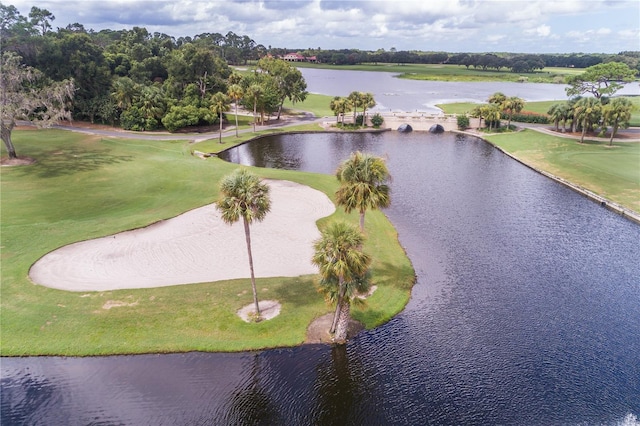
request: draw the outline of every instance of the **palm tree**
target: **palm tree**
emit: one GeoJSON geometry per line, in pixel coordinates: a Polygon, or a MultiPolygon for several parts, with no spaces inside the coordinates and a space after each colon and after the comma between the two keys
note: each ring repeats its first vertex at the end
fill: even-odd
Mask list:
{"type": "Polygon", "coordinates": [[[633,108],[631,101],[627,98],[616,97],[608,104],[603,109],[603,120],[606,125],[611,125],[612,129],[609,144],[610,147],[619,127],[626,128],[628,127],[631,116],[631,112],[633,108]]]}
{"type": "Polygon", "coordinates": [[[376,106],[376,103],[374,97],[372,93],[366,92],[368,93],[363,93],[361,99],[361,104],[363,108],[363,124],[366,128],[366,113],[367,109],[372,108],[376,106]]]}
{"type": "Polygon", "coordinates": [[[580,143],[583,143],[586,132],[588,128],[592,128],[600,120],[602,113],[602,107],[601,103],[598,99],[591,97],[582,98],[574,105],[574,114],[576,119],[580,124],[582,128],[580,143]]]}
{"type": "Polygon", "coordinates": [[[362,97],[363,93],[358,91],[354,91],[350,93],[348,97],[347,96],[348,101],[353,108],[354,115],[353,116],[353,123],[355,127],[357,115],[357,109],[362,103],[362,97]]]}
{"type": "Polygon", "coordinates": [[[216,92],[211,98],[211,102],[210,109],[214,114],[218,115],[219,121],[219,143],[222,143],[223,114],[230,109],[230,104],[231,100],[227,95],[221,92],[216,92]]]}
{"type": "Polygon", "coordinates": [[[507,129],[510,129],[510,124],[514,113],[520,113],[524,107],[524,100],[516,96],[507,98],[503,101],[501,105],[503,110],[508,113],[508,122],[507,129]]]}
{"type": "Polygon", "coordinates": [[[555,103],[548,109],[547,113],[553,121],[555,126],[555,130],[559,132],[559,123],[562,119],[563,115],[563,103],[555,103]]]}
{"type": "Polygon", "coordinates": [[[270,210],[271,204],[268,185],[262,182],[260,178],[245,169],[237,169],[236,171],[222,178],[220,185],[221,198],[217,201],[216,206],[221,213],[223,221],[229,224],[233,224],[242,218],[244,226],[245,236],[248,254],[256,316],[256,320],[260,320],[260,310],[258,302],[251,246],[250,225],[253,221],[261,222],[270,210]]]}
{"type": "Polygon", "coordinates": [[[369,282],[367,273],[372,259],[361,250],[365,237],[356,227],[343,222],[333,222],[322,231],[321,238],[314,242],[314,254],[312,258],[313,264],[319,267],[321,278],[321,289],[329,301],[335,301],[336,307],[330,331],[335,341],[344,342],[347,336],[347,329],[350,317],[350,305],[354,300],[358,300],[356,296],[367,291],[369,286],[369,282]]]}
{"type": "Polygon", "coordinates": [[[235,122],[236,126],[235,131],[236,137],[238,137],[238,103],[240,99],[244,96],[244,91],[242,87],[238,84],[233,84],[228,88],[227,95],[234,100],[235,108],[235,122]]]}
{"type": "Polygon", "coordinates": [[[249,97],[253,102],[253,130],[255,134],[256,129],[256,125],[257,117],[256,119],[257,109],[257,105],[259,100],[261,96],[264,91],[262,86],[256,83],[249,86],[247,93],[249,97]]]}
{"type": "Polygon", "coordinates": [[[507,99],[505,95],[501,92],[496,92],[490,96],[487,101],[491,104],[501,105],[507,99]]]}
{"type": "Polygon", "coordinates": [[[383,158],[356,151],[337,168],[336,176],[341,185],[336,192],[336,202],[345,208],[346,214],[355,209],[360,213],[360,228],[364,233],[364,223],[365,213],[368,208],[374,209],[388,207],[390,203],[390,189],[386,182],[391,178],[383,158]]]}
{"type": "Polygon", "coordinates": [[[347,99],[339,96],[335,96],[330,103],[330,108],[336,116],[336,122],[337,124],[341,115],[342,117],[342,123],[344,126],[344,114],[350,111],[350,105],[347,99]]]}

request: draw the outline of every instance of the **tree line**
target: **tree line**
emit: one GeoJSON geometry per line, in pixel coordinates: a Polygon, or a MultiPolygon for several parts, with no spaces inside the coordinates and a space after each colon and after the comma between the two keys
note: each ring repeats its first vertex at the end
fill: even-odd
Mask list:
{"type": "MultiPolygon", "coordinates": [[[[548,67],[585,68],[602,63],[615,62],[625,63],[640,76],[640,52],[623,51],[617,54],[527,54],[505,53],[457,53],[417,51],[401,51],[380,49],[374,52],[355,49],[326,50],[309,48],[295,51],[306,57],[315,56],[318,62],[339,65],[351,65],[371,63],[420,64],[449,64],[484,70],[507,70],[517,73],[528,73],[548,67]]],[[[278,52],[287,50],[278,49],[278,52]]]]}

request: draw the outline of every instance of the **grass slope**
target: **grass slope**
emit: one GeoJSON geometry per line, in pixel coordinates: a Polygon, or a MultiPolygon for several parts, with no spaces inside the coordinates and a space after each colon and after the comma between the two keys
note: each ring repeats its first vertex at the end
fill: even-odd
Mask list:
{"type": "Polygon", "coordinates": [[[484,136],[484,138],[507,151],[526,163],[556,175],[640,213],[640,142],[615,142],[612,148],[608,146],[608,141],[586,141],[583,145],[572,139],[543,134],[532,130],[525,130],[521,132],[498,135],[484,136]]]}
{"type": "MultiPolygon", "coordinates": [[[[36,355],[98,355],[122,353],[151,353],[197,351],[235,351],[297,345],[304,340],[306,328],[313,319],[332,310],[315,290],[315,276],[258,279],[260,299],[278,299],[282,305],[282,313],[274,319],[257,324],[245,324],[234,312],[253,301],[249,280],[235,280],[149,289],[96,292],[67,292],[34,285],[28,278],[28,269],[41,256],[66,244],[144,226],[214,201],[218,194],[218,180],[238,166],[215,159],[203,160],[190,155],[191,146],[182,141],[145,141],[95,137],[57,130],[14,131],[14,140],[19,154],[37,158],[37,164],[1,169],[1,253],[2,269],[0,322],[2,329],[0,345],[3,356],[36,355]]],[[[414,272],[389,221],[378,211],[367,215],[368,240],[364,249],[374,257],[373,276],[379,288],[363,309],[355,309],[352,314],[370,328],[387,321],[405,307],[414,279],[414,272]]],[[[332,196],[338,184],[332,176],[264,169],[255,169],[263,177],[291,180],[311,186],[332,196]]],[[[331,217],[357,223],[357,216],[338,211],[331,217]]]]}

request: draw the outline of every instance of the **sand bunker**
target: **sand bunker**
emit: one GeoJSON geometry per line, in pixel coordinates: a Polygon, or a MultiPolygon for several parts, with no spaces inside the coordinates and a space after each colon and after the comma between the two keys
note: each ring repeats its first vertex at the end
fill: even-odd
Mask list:
{"type": "MultiPolygon", "coordinates": [[[[156,287],[250,277],[248,258],[242,221],[230,226],[224,223],[214,205],[209,205],[141,229],[123,232],[110,236],[72,244],[53,251],[36,262],[30,270],[30,277],[35,283],[52,288],[74,291],[99,291],[119,289],[156,287]]],[[[271,189],[272,209],[263,222],[251,224],[251,233],[255,273],[257,277],[296,276],[316,273],[317,269],[311,262],[314,240],[321,236],[315,223],[318,219],[332,214],[336,208],[324,193],[293,182],[266,180],[271,189]]]]}

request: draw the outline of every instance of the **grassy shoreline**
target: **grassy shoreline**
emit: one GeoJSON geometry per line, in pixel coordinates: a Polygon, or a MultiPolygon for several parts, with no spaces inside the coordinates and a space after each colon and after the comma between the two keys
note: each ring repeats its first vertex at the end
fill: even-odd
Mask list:
{"type": "MultiPolygon", "coordinates": [[[[68,292],[35,285],[28,279],[28,268],[41,256],[63,245],[145,226],[212,202],[217,198],[217,183],[221,177],[238,166],[215,158],[203,160],[191,155],[187,141],[151,141],[103,138],[59,130],[27,130],[13,132],[18,152],[36,158],[38,163],[25,167],[3,167],[1,185],[2,284],[0,349],[2,356],[48,355],[79,356],[202,351],[219,352],[240,351],[292,346],[303,343],[307,327],[313,319],[332,311],[315,289],[315,276],[259,279],[260,299],[279,299],[283,311],[275,319],[257,324],[246,324],[236,314],[236,310],[252,301],[249,280],[235,280],[148,289],[95,292],[68,292]]],[[[372,212],[368,217],[368,239],[364,249],[374,257],[373,274],[378,288],[364,309],[353,309],[353,316],[370,329],[389,320],[404,308],[409,299],[415,274],[392,225],[381,212],[372,212]]],[[[309,173],[255,168],[260,176],[294,181],[325,192],[332,200],[337,184],[334,177],[309,173]]],[[[334,217],[357,223],[357,215],[338,210],[333,216],[319,220],[319,227],[334,217]]]]}

